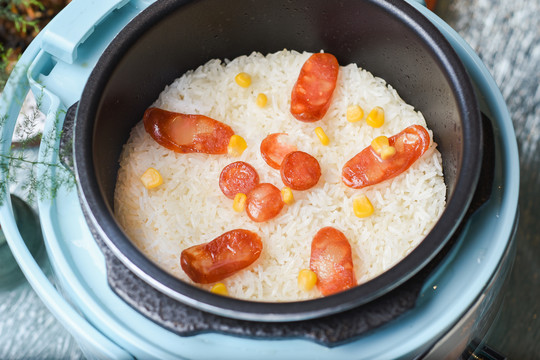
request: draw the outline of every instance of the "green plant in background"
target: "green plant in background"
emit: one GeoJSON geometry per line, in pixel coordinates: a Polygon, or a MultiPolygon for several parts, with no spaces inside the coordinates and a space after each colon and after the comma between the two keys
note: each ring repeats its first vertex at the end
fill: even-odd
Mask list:
{"type": "Polygon", "coordinates": [[[32,7],[43,9],[43,4],[38,0],[0,0],[0,17],[14,24],[16,31],[26,33],[30,29],[35,31],[39,31],[37,19],[29,19],[25,13],[21,13],[18,9],[32,9],[32,7]]]}
{"type": "Polygon", "coordinates": [[[40,28],[39,20],[34,16],[34,9],[43,10],[44,6],[40,0],[0,0],[0,92],[4,88],[11,71],[20,54],[23,50],[20,45],[29,41],[28,39],[32,38],[39,32],[40,28]]]}
{"type": "Polygon", "coordinates": [[[2,91],[9,77],[9,75],[11,71],[11,64],[10,57],[11,57],[13,53],[13,49],[11,48],[5,50],[3,44],[0,43],[0,92],[2,91]]]}

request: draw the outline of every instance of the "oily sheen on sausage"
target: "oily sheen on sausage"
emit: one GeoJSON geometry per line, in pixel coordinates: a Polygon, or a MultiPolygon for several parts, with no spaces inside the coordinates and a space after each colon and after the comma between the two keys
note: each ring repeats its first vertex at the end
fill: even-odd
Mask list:
{"type": "Polygon", "coordinates": [[[259,184],[259,176],[254,167],[244,161],[237,161],[226,166],[221,172],[219,180],[219,186],[224,195],[231,199],[233,199],[237,193],[241,193],[246,194],[259,184]]]}
{"type": "Polygon", "coordinates": [[[321,229],[317,232],[312,241],[311,250],[310,269],[317,274],[317,287],[321,293],[325,296],[331,295],[348,289],[356,285],[356,281],[354,273],[351,247],[349,241],[341,231],[329,226],[321,229]]]}
{"type": "Polygon", "coordinates": [[[145,129],[157,143],[169,149],[179,153],[196,153],[219,154],[226,154],[229,141],[234,132],[228,125],[203,115],[194,115],[178,113],[165,110],[158,108],[150,108],[145,111],[143,119],[145,129]]]}
{"type": "Polygon", "coordinates": [[[315,53],[306,61],[300,71],[300,73],[291,93],[291,102],[290,111],[293,116],[300,121],[307,122],[314,122],[323,118],[329,108],[334,90],[336,86],[339,70],[339,64],[334,55],[327,53],[315,53]]]}
{"type": "Polygon", "coordinates": [[[372,146],[367,147],[348,161],[344,166],[342,170],[342,180],[344,184],[352,188],[358,189],[379,183],[397,176],[406,170],[429,148],[430,142],[430,138],[429,134],[425,128],[419,125],[413,125],[408,127],[399,133],[389,138],[389,145],[396,149],[396,153],[390,158],[383,160],[380,155],[376,153],[372,146]]]}
{"type": "Polygon", "coordinates": [[[289,153],[297,150],[296,145],[292,144],[287,133],[274,133],[267,136],[261,143],[260,148],[261,156],[269,166],[279,171],[282,162],[285,156],[289,153]]]}
{"type": "Polygon", "coordinates": [[[281,197],[281,191],[273,185],[269,183],[261,183],[254,188],[247,194],[246,205],[246,213],[250,219],[256,222],[263,222],[271,219],[277,216],[283,208],[284,204],[281,197]]]}
{"type": "Polygon", "coordinates": [[[245,268],[258,259],[262,250],[263,246],[261,239],[257,234],[248,230],[240,229],[235,229],[221,235],[209,242],[193,246],[182,251],[180,260],[181,266],[184,271],[194,282],[206,284],[222,280],[245,268]]]}
{"type": "Polygon", "coordinates": [[[301,151],[294,151],[286,155],[281,166],[280,172],[283,183],[294,190],[306,190],[311,188],[317,184],[321,175],[321,169],[318,160],[309,154],[301,151]]]}

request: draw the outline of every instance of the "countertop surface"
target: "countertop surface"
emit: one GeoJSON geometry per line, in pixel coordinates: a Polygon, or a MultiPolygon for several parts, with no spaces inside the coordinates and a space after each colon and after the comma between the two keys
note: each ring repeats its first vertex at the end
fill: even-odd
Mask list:
{"type": "MultiPolygon", "coordinates": [[[[540,139],[540,24],[540,0],[521,1],[507,0],[439,0],[436,12],[470,44],[488,68],[502,92],[513,121],[520,155],[520,170],[519,225],[516,236],[517,251],[514,266],[510,275],[501,314],[487,340],[488,345],[509,359],[540,359],[540,258],[540,221],[536,218],[540,212],[540,150],[538,146],[540,139]]],[[[6,285],[0,282],[0,359],[47,358],[77,359],[84,357],[77,344],[48,311],[22,276],[19,280],[6,285]]],[[[47,258],[41,257],[41,265],[49,275],[47,258]]]]}
{"type": "Polygon", "coordinates": [[[487,342],[499,352],[511,359],[540,359],[540,237],[540,223],[537,218],[540,211],[540,155],[538,146],[540,141],[540,26],[538,22],[540,14],[540,1],[484,0],[453,0],[444,5],[441,15],[474,49],[490,71],[499,87],[506,102],[514,125],[520,157],[520,190],[519,205],[520,217],[516,237],[517,251],[513,269],[509,280],[501,316],[487,342]]]}

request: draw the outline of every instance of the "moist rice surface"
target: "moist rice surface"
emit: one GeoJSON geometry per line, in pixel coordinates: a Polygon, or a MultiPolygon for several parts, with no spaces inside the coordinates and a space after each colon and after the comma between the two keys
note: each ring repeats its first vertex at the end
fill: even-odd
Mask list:
{"type": "MultiPolygon", "coordinates": [[[[343,232],[351,244],[356,277],[359,285],[386,271],[413,250],[427,234],[443,212],[446,192],[440,154],[432,142],[428,151],[405,172],[397,177],[363,189],[350,189],[341,182],[341,173],[343,165],[380,135],[391,136],[413,124],[426,125],[423,115],[402,100],[394,89],[383,80],[352,64],[341,66],[337,84],[329,110],[322,120],[312,123],[299,122],[290,113],[290,94],[301,67],[311,54],[284,50],[265,56],[257,52],[230,60],[212,60],[177,79],[165,88],[153,105],[166,110],[189,114],[203,114],[226,124],[247,141],[248,149],[240,156],[197,154],[178,154],[161,146],[145,132],[142,121],[134,127],[123,149],[115,192],[115,215],[127,234],[140,250],[162,268],[181,279],[193,283],[180,267],[180,253],[185,248],[210,241],[230,230],[240,228],[257,232],[263,241],[263,250],[258,260],[247,268],[222,281],[228,288],[229,296],[256,301],[292,301],[321,297],[317,287],[308,292],[298,289],[297,277],[300,270],[309,267],[311,241],[318,230],[326,226],[332,226],[343,232]],[[267,165],[260,154],[260,143],[268,134],[286,131],[299,149],[313,155],[321,165],[322,175],[317,185],[306,191],[294,191],[295,203],[285,206],[278,216],[263,223],[255,223],[244,213],[235,213],[231,201],[219,189],[219,175],[225,166],[236,161],[246,161],[257,170],[261,182],[269,182],[280,188],[284,187],[278,171],[267,165]],[[385,124],[379,128],[372,128],[363,121],[351,123],[346,120],[346,108],[354,104],[360,105],[367,114],[374,106],[381,106],[385,112],[385,124]],[[376,210],[372,216],[362,219],[355,216],[352,206],[353,197],[366,194],[376,210]],[[150,167],[157,169],[165,180],[160,187],[148,191],[141,183],[140,176],[150,167]],[[240,72],[251,74],[251,87],[241,88],[233,79],[240,72]],[[313,129],[321,126],[331,140],[329,146],[322,146],[313,129]],[[255,100],[259,92],[268,95],[268,104],[263,109],[257,106],[255,100]]],[[[207,290],[213,285],[195,284],[207,290]]]]}

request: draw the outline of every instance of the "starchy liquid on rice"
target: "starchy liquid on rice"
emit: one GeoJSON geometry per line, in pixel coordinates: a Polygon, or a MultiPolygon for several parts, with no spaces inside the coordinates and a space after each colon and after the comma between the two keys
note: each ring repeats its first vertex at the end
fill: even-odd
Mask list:
{"type": "MultiPolygon", "coordinates": [[[[340,179],[343,165],[380,135],[392,136],[412,124],[426,125],[423,115],[402,100],[394,89],[383,80],[352,64],[341,66],[337,84],[329,110],[322,120],[312,123],[299,122],[290,114],[290,96],[300,68],[311,54],[285,50],[265,56],[256,52],[230,61],[212,60],[193,71],[188,72],[165,88],[153,106],[175,112],[205,115],[225,123],[246,140],[249,148],[240,156],[197,154],[178,154],[159,145],[145,132],[142,122],[135,126],[121,156],[115,196],[115,216],[135,245],[159,266],[183,280],[192,283],[180,266],[180,252],[186,248],[209,241],[230,230],[239,228],[257,232],[264,244],[260,258],[249,267],[222,281],[226,285],[230,296],[257,301],[292,301],[321,297],[317,288],[307,292],[299,289],[297,279],[299,270],[309,268],[311,240],[320,228],[330,225],[343,232],[351,244],[356,278],[359,284],[378,276],[403,258],[421,242],[443,212],[446,192],[440,154],[434,145],[403,174],[379,184],[358,190],[346,187],[340,179]],[[296,142],[297,148],[314,156],[320,163],[322,174],[318,184],[308,191],[294,191],[295,203],[285,206],[277,217],[262,223],[252,222],[246,214],[233,211],[232,200],[222,194],[218,183],[221,171],[226,165],[239,160],[249,163],[258,171],[261,181],[284,187],[279,172],[266,164],[259,151],[260,142],[270,133],[286,132],[296,142]],[[351,123],[346,120],[346,108],[357,103],[367,112],[376,105],[384,108],[386,120],[382,128],[372,128],[363,121],[351,123]],[[369,218],[356,218],[352,206],[352,199],[362,194],[367,195],[376,210],[369,218]],[[150,166],[157,169],[163,177],[163,184],[149,191],[141,184],[140,177],[150,166]],[[248,88],[238,87],[233,78],[240,72],[251,74],[252,82],[248,88]],[[322,127],[330,140],[329,146],[323,146],[314,132],[316,127],[322,127]],[[264,93],[268,99],[267,107],[260,108],[255,101],[259,93],[264,93]]],[[[196,285],[210,289],[211,285],[196,285]]]]}

